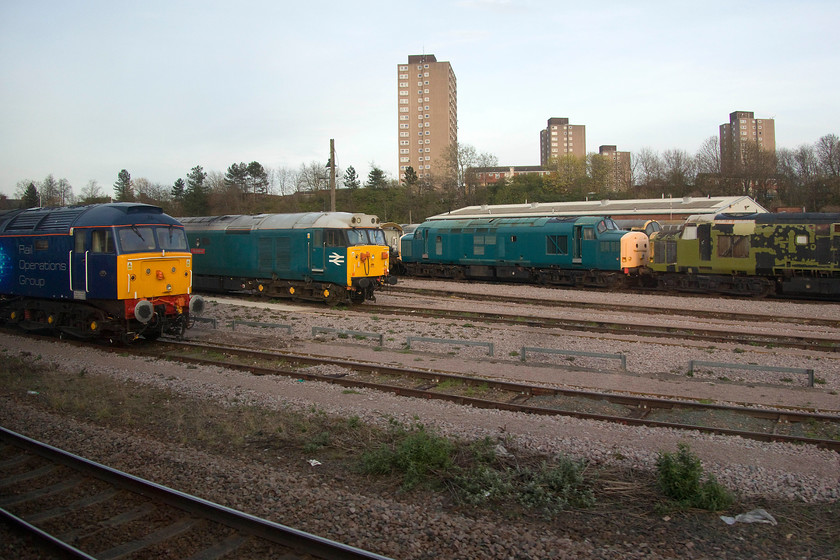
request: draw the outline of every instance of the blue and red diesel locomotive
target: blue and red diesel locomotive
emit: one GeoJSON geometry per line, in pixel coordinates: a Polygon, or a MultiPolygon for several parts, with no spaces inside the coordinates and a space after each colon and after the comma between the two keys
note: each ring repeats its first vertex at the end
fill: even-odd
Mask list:
{"type": "Polygon", "coordinates": [[[189,315],[201,313],[204,306],[202,298],[191,295],[192,275],[192,260],[183,226],[156,206],[132,203],[112,203],[76,207],[42,208],[8,211],[0,214],[0,319],[30,330],[49,330],[84,338],[108,337],[129,343],[139,337],[154,339],[163,334],[182,335],[191,324],[189,315]]]}

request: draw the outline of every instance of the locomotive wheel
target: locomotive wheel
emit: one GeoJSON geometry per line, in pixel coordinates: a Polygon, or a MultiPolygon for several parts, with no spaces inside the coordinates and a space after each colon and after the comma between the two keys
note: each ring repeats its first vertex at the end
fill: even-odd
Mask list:
{"type": "Polygon", "coordinates": [[[326,304],[331,307],[335,306],[344,301],[344,297],[343,290],[338,286],[330,284],[321,288],[321,294],[326,304]]]}
{"type": "Polygon", "coordinates": [[[364,303],[365,299],[365,293],[359,290],[355,290],[350,293],[350,298],[351,302],[355,304],[359,304],[364,303]]]}

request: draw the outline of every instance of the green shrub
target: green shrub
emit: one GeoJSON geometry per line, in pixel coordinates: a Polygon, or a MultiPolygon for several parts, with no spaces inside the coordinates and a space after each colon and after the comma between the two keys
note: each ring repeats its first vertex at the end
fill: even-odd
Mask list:
{"type": "Polygon", "coordinates": [[[463,502],[476,506],[497,500],[504,500],[514,493],[514,487],[507,471],[501,471],[486,465],[479,465],[473,468],[462,471],[453,478],[452,483],[458,496],[463,502]]]}
{"type": "Polygon", "coordinates": [[[561,456],[554,464],[543,462],[538,470],[520,470],[518,474],[521,486],[519,490],[519,500],[522,505],[535,509],[541,510],[547,514],[553,514],[571,507],[588,507],[594,504],[595,500],[593,490],[583,475],[586,465],[586,461],[576,461],[561,456]]]}
{"type": "Polygon", "coordinates": [[[393,445],[382,445],[375,449],[362,455],[360,470],[368,474],[385,474],[396,472],[403,474],[403,489],[408,490],[425,481],[434,473],[444,473],[452,468],[452,458],[456,446],[447,439],[427,432],[421,424],[410,431],[400,430],[393,445]]]}
{"type": "Polygon", "coordinates": [[[420,425],[408,430],[401,426],[394,426],[391,441],[363,454],[358,469],[362,473],[374,475],[402,474],[402,490],[409,490],[420,484],[438,484],[448,487],[454,496],[463,503],[475,506],[491,503],[517,503],[526,508],[540,511],[549,516],[570,508],[592,506],[595,501],[593,488],[584,475],[587,463],[560,457],[553,461],[544,461],[537,467],[521,466],[508,454],[501,458],[497,456],[496,441],[488,437],[464,445],[428,432],[420,425]]]}
{"type": "Polygon", "coordinates": [[[715,511],[727,508],[734,501],[731,493],[710,474],[703,480],[704,473],[699,458],[691,452],[687,444],[679,443],[677,455],[669,453],[660,453],[657,459],[658,481],[660,487],[666,496],[686,507],[693,507],[715,511]]]}

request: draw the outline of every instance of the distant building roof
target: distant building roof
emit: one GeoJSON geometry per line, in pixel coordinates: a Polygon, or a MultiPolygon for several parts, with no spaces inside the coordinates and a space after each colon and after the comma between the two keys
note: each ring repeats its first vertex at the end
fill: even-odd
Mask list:
{"type": "Polygon", "coordinates": [[[666,198],[537,203],[471,206],[429,217],[428,220],[435,220],[493,216],[498,217],[569,215],[577,215],[610,216],[614,218],[642,217],[661,220],[682,219],[690,215],[702,214],[733,213],[764,213],[769,212],[748,196],[729,196],[731,197],[679,198],[666,198]]]}

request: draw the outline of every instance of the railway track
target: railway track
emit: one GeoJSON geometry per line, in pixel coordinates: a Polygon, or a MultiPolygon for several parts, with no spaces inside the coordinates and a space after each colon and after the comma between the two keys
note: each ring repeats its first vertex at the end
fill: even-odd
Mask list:
{"type": "Polygon", "coordinates": [[[388,559],[382,556],[309,534],[185,494],[85,459],[0,427],[0,515],[6,523],[27,534],[46,557],[97,559],[178,557],[210,560],[223,557],[250,558],[281,558],[285,560],[340,559],[388,559]]]}
{"type": "MultiPolygon", "coordinates": [[[[374,315],[391,314],[402,315],[408,318],[438,318],[460,321],[474,321],[543,329],[568,330],[606,334],[620,334],[693,341],[704,343],[725,343],[818,351],[830,353],[840,352],[840,338],[829,334],[809,335],[754,333],[739,332],[737,322],[798,324],[840,330],[840,321],[805,317],[793,317],[695,310],[676,310],[656,307],[552,301],[529,298],[515,298],[458,292],[450,290],[404,288],[400,291],[440,298],[440,304],[423,303],[424,307],[409,305],[368,303],[354,307],[353,311],[374,315]],[[463,310],[447,308],[448,303],[459,300],[484,302],[517,303],[541,307],[554,306],[558,308],[588,311],[596,310],[613,313],[630,312],[645,316],[685,314],[693,317],[726,321],[732,324],[723,324],[718,328],[687,327],[659,325],[652,322],[601,320],[581,318],[566,318],[541,315],[528,315],[526,309],[515,313],[501,313],[497,311],[463,310]]],[[[254,301],[266,301],[264,297],[232,294],[228,296],[254,301]]]]}
{"type": "MultiPolygon", "coordinates": [[[[394,305],[370,304],[358,307],[359,311],[374,314],[392,313],[415,317],[442,318],[461,321],[480,320],[484,322],[547,329],[569,330],[607,334],[621,334],[695,341],[706,343],[729,343],[759,346],[789,348],[827,352],[840,352],[840,340],[831,337],[783,334],[750,333],[738,332],[731,327],[712,328],[670,326],[635,322],[606,321],[581,318],[564,318],[545,316],[530,316],[524,313],[511,314],[473,310],[460,310],[446,309],[443,302],[440,307],[430,307],[422,308],[394,305]]],[[[840,325],[831,325],[839,329],[840,325]]]]}
{"type": "Polygon", "coordinates": [[[418,398],[446,400],[468,406],[543,415],[559,415],[631,425],[686,430],[743,437],[748,439],[808,444],[840,452],[840,411],[825,412],[792,408],[761,408],[665,398],[627,393],[614,393],[550,387],[460,375],[440,371],[383,365],[379,363],[354,361],[280,351],[262,351],[246,348],[187,342],[158,341],[155,345],[132,348],[131,352],[194,364],[218,366],[248,371],[256,375],[282,375],[300,379],[328,382],[351,388],[365,388],[418,398]],[[313,366],[340,366],[344,372],[325,374],[314,371],[313,366]]]}
{"type": "Polygon", "coordinates": [[[601,303],[514,296],[508,295],[484,294],[461,290],[455,288],[449,289],[407,286],[403,284],[385,287],[384,294],[400,296],[406,294],[483,302],[516,304],[538,306],[548,306],[566,309],[592,310],[612,313],[631,312],[651,316],[683,314],[700,319],[761,323],[791,323],[840,329],[840,320],[800,316],[795,317],[791,316],[697,309],[675,309],[658,306],[645,306],[637,304],[626,304],[617,302],[601,303]]]}

